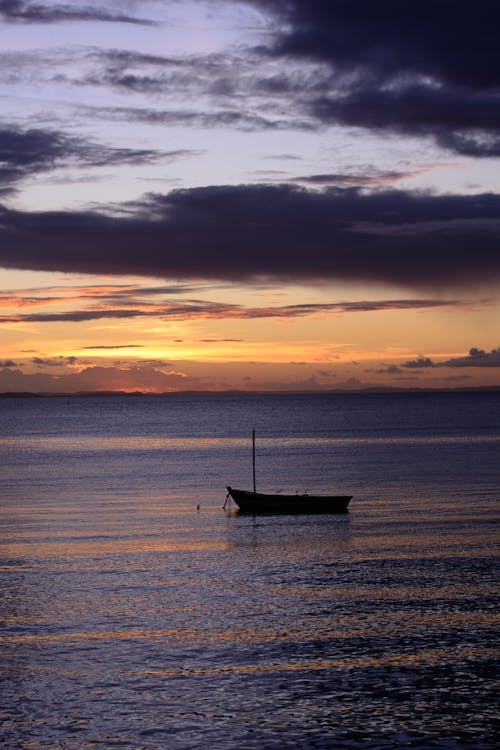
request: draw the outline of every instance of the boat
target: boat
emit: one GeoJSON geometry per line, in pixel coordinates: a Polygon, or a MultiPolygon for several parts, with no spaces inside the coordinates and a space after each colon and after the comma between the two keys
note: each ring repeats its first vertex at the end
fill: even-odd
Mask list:
{"type": "Polygon", "coordinates": [[[252,436],[253,470],[253,491],[237,489],[227,485],[228,494],[223,508],[231,498],[242,513],[261,514],[273,514],[342,513],[348,512],[348,505],[353,496],[346,495],[311,495],[307,493],[284,494],[280,493],[262,493],[256,491],[255,472],[255,429],[252,436]]]}
{"type": "Polygon", "coordinates": [[[334,495],[310,495],[306,493],[300,494],[268,494],[236,489],[229,486],[227,488],[228,494],[238,506],[243,513],[295,514],[314,513],[346,513],[352,496],[334,495]]]}

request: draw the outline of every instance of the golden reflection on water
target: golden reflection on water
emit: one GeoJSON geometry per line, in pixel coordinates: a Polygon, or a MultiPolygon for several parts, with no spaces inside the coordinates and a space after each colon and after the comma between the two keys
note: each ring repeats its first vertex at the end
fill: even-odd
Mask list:
{"type": "Polygon", "coordinates": [[[285,586],[266,587],[266,591],[269,596],[277,595],[295,597],[311,596],[311,597],[335,600],[350,599],[354,596],[358,599],[369,599],[400,602],[408,600],[424,599],[429,601],[452,600],[462,600],[464,596],[481,598],[487,596],[496,596],[498,587],[488,584],[480,585],[454,584],[453,588],[436,586],[434,582],[431,588],[424,585],[406,586],[384,586],[374,584],[365,586],[357,585],[355,590],[345,585],[336,587],[320,586],[291,587],[285,586]]]}
{"type": "Polygon", "coordinates": [[[228,630],[208,630],[192,628],[115,630],[61,633],[9,635],[0,636],[0,644],[33,644],[41,646],[48,644],[71,642],[81,642],[106,639],[113,640],[170,640],[199,643],[210,642],[242,642],[256,644],[267,642],[276,642],[317,639],[348,639],[361,637],[397,636],[403,633],[407,635],[413,631],[421,631],[422,627],[442,627],[460,630],[465,628],[482,627],[492,627],[500,625],[500,615],[495,613],[479,612],[438,613],[432,612],[391,613],[341,617],[336,618],[334,628],[331,624],[332,616],[310,617],[308,621],[308,629],[290,627],[274,630],[268,630],[256,628],[232,628],[228,630]]]}
{"type": "Polygon", "coordinates": [[[184,541],[177,539],[166,539],[160,538],[149,540],[131,539],[119,540],[113,540],[112,545],[108,540],[86,542],[71,540],[72,541],[4,544],[0,544],[0,554],[9,557],[35,558],[66,557],[120,555],[183,551],[202,552],[214,552],[223,551],[228,548],[227,542],[221,541],[194,540],[184,541]]]}
{"type": "Polygon", "coordinates": [[[138,676],[156,675],[175,676],[185,675],[248,674],[305,671],[322,671],[335,669],[342,670],[349,670],[371,668],[430,666],[458,661],[492,658],[498,655],[498,649],[476,647],[455,649],[432,649],[412,654],[393,654],[382,657],[367,658],[327,659],[315,661],[284,662],[276,664],[240,665],[231,665],[216,667],[190,667],[129,671],[124,674],[138,676]]]}
{"type": "MultiPolygon", "coordinates": [[[[176,449],[181,450],[227,448],[243,447],[248,450],[248,438],[222,437],[199,438],[185,437],[173,438],[135,435],[126,437],[86,435],[76,436],[65,435],[60,437],[44,436],[42,440],[38,437],[0,437],[0,448],[15,448],[19,450],[64,451],[141,450],[155,450],[176,449]]],[[[406,438],[381,436],[361,437],[341,437],[259,438],[259,445],[263,448],[300,448],[342,445],[349,446],[361,446],[370,444],[381,445],[390,445],[439,444],[469,445],[473,443],[494,443],[500,441],[497,435],[483,435],[455,436],[427,436],[406,438]]]]}

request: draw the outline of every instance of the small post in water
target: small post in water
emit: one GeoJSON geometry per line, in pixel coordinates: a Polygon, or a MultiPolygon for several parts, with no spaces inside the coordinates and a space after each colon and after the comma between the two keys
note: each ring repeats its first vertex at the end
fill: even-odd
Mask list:
{"type": "Polygon", "coordinates": [[[256,493],[256,489],[255,468],[255,430],[253,430],[252,441],[253,464],[253,490],[254,494],[256,493]]]}

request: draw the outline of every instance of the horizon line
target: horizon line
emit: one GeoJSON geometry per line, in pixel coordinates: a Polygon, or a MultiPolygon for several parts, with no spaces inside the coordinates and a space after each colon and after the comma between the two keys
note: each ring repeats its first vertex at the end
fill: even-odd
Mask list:
{"type": "Polygon", "coordinates": [[[163,391],[159,392],[114,390],[99,390],[66,392],[62,391],[58,392],[8,391],[0,392],[0,398],[11,398],[32,397],[36,398],[67,397],[112,397],[116,396],[137,397],[155,397],[200,396],[214,395],[227,396],[235,395],[242,396],[283,395],[349,395],[386,394],[439,393],[451,393],[500,392],[500,385],[487,385],[485,386],[437,387],[427,387],[369,386],[365,388],[301,390],[287,389],[280,390],[264,389],[246,390],[232,389],[217,390],[213,389],[163,391]]]}

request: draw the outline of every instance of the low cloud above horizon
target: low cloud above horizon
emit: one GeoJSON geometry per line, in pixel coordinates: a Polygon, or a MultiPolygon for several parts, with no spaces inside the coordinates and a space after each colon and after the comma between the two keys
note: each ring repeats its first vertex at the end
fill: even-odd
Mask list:
{"type": "MultiPolygon", "coordinates": [[[[296,379],[285,382],[278,379],[271,379],[266,382],[253,381],[249,375],[239,376],[238,386],[230,385],[230,380],[220,380],[216,385],[199,373],[199,363],[182,362],[182,370],[175,369],[167,362],[144,363],[136,360],[112,365],[103,365],[80,362],[76,356],[60,356],[50,359],[33,357],[29,363],[38,369],[34,372],[25,372],[22,363],[10,361],[0,363],[0,393],[71,394],[96,391],[113,391],[153,393],[213,390],[218,391],[231,390],[236,387],[240,390],[304,391],[361,391],[365,389],[385,388],[383,381],[376,383],[352,377],[345,381],[339,381],[335,370],[322,370],[312,363],[288,363],[288,368],[301,369],[296,379]],[[57,373],[46,372],[46,368],[51,369],[57,368],[57,373]],[[304,368],[311,374],[304,379],[304,368]]],[[[403,372],[403,367],[415,370],[426,368],[500,368],[500,347],[489,353],[472,347],[467,355],[439,362],[424,357],[414,360],[391,365],[374,372],[391,375],[403,372]]],[[[412,380],[401,380],[394,388],[410,388],[427,387],[416,378],[412,380]]],[[[446,387],[446,383],[468,380],[466,374],[460,376],[444,376],[440,387],[446,387]]],[[[255,364],[242,362],[241,366],[248,372],[255,368],[255,364]]],[[[267,370],[272,373],[272,367],[267,363],[267,370]]]]}
{"type": "Polygon", "coordinates": [[[419,370],[431,368],[468,368],[472,367],[477,368],[500,368],[500,347],[496,348],[489,352],[473,347],[472,347],[466,355],[455,357],[441,361],[435,361],[429,357],[419,356],[417,359],[405,361],[398,365],[395,364],[389,365],[377,371],[379,373],[393,374],[403,372],[403,368],[413,370],[419,370]]]}

